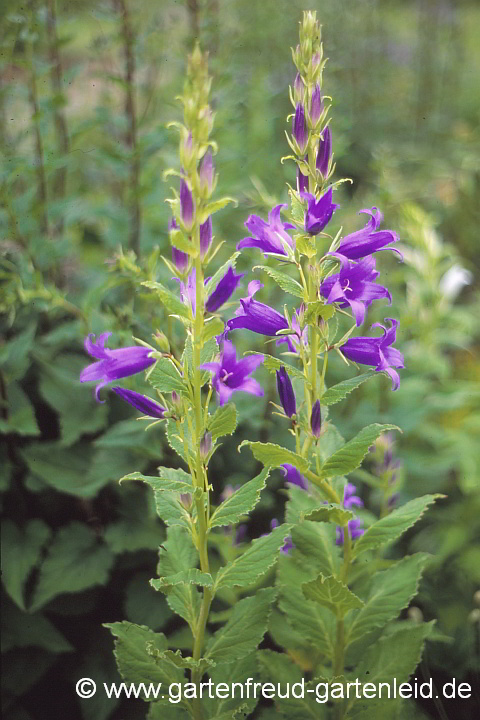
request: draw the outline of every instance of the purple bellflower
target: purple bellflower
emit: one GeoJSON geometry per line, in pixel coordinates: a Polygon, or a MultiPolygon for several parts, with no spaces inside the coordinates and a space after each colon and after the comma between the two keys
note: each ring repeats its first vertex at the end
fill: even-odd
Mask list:
{"type": "Polygon", "coordinates": [[[199,169],[200,188],[202,192],[208,195],[211,194],[213,188],[214,172],[214,165],[211,151],[208,149],[201,161],[199,169]]]}
{"type": "Polygon", "coordinates": [[[280,330],[288,329],[288,323],[285,317],[269,306],[254,300],[253,295],[264,286],[259,280],[252,280],[248,286],[248,297],[240,299],[241,306],[235,311],[235,317],[229,320],[227,324],[229,330],[233,330],[239,328],[244,328],[263,335],[274,336],[280,330]]]}
{"type": "MultiPolygon", "coordinates": [[[[206,300],[205,307],[208,312],[216,312],[231,296],[235,291],[244,273],[236,275],[233,268],[229,267],[227,271],[216,287],[206,300]]],[[[196,312],[196,269],[192,268],[185,283],[177,278],[173,278],[178,281],[180,285],[180,296],[183,303],[190,306],[195,317],[196,312]]]]}
{"type": "Polygon", "coordinates": [[[311,418],[310,422],[312,433],[317,439],[320,437],[322,421],[321,414],[321,409],[320,400],[317,399],[313,405],[311,414],[311,418]]]}
{"type": "Polygon", "coordinates": [[[383,215],[375,206],[371,210],[365,209],[358,212],[367,214],[371,216],[363,229],[350,234],[343,238],[336,252],[343,255],[349,259],[354,260],[364,257],[380,250],[387,249],[392,250],[398,254],[403,259],[402,254],[394,248],[388,247],[390,244],[398,241],[398,235],[394,232],[390,230],[377,231],[383,220],[383,215]]]}
{"type": "MultiPolygon", "coordinates": [[[[343,505],[345,509],[350,509],[354,506],[363,507],[364,504],[360,497],[355,495],[356,488],[357,487],[350,483],[345,484],[344,492],[343,505]]],[[[358,518],[354,518],[348,522],[348,531],[351,538],[353,540],[363,535],[364,531],[361,527],[362,520],[358,518]]],[[[344,528],[336,527],[336,545],[343,545],[344,541],[344,528]]]]}
{"type": "Polygon", "coordinates": [[[404,368],[404,359],[402,354],[398,349],[391,347],[396,339],[396,331],[399,321],[391,318],[386,318],[391,322],[391,326],[388,330],[385,326],[379,323],[374,323],[371,327],[380,327],[383,331],[383,336],[379,337],[362,337],[350,338],[339,348],[343,355],[348,359],[358,363],[373,366],[377,372],[386,372],[392,380],[392,384],[393,390],[397,390],[400,384],[400,379],[398,374],[394,368],[404,368]]]}
{"type": "Polygon", "coordinates": [[[195,203],[190,189],[186,180],[182,178],[180,182],[180,212],[181,218],[186,230],[190,231],[194,225],[195,215],[195,203]]]}
{"type": "Polygon", "coordinates": [[[308,490],[308,482],[295,466],[287,463],[286,463],[281,466],[282,471],[285,476],[285,482],[295,485],[299,487],[304,490],[308,490]]]}
{"type": "Polygon", "coordinates": [[[111,389],[123,399],[145,415],[147,415],[158,419],[162,419],[167,409],[163,407],[158,403],[143,395],[134,391],[115,386],[111,389]]]}
{"type": "Polygon", "coordinates": [[[294,248],[294,242],[290,236],[286,232],[287,229],[293,229],[295,226],[289,223],[282,222],[280,218],[280,212],[283,207],[288,207],[284,204],[279,204],[272,209],[268,217],[268,223],[256,215],[250,215],[245,224],[247,228],[253,235],[242,239],[237,245],[237,250],[252,247],[258,248],[265,254],[272,253],[287,256],[287,252],[285,248],[284,243],[293,250],[294,248]]]}
{"type": "Polygon", "coordinates": [[[387,288],[377,284],[373,281],[381,274],[375,269],[375,259],[371,256],[364,258],[357,263],[351,262],[341,254],[331,253],[341,261],[341,271],[328,277],[320,284],[320,294],[326,298],[326,303],[338,302],[341,309],[350,306],[356,321],[357,328],[364,323],[366,308],[375,300],[386,297],[391,305],[391,295],[387,288]]]}
{"type": "MultiPolygon", "coordinates": [[[[186,270],[188,265],[188,255],[174,246],[172,246],[172,259],[178,271],[183,274],[186,270]]],[[[170,221],[168,226],[169,230],[178,229],[178,225],[174,216],[170,221]]]]}
{"type": "Polygon", "coordinates": [[[312,93],[309,116],[313,127],[316,126],[324,110],[324,106],[320,87],[318,83],[317,83],[312,93]]]}
{"type": "Polygon", "coordinates": [[[237,362],[235,347],[231,342],[225,339],[223,342],[223,348],[218,362],[212,362],[206,363],[200,366],[201,369],[211,371],[213,374],[212,384],[216,391],[218,396],[219,405],[221,406],[230,400],[231,396],[234,392],[241,391],[253,394],[257,396],[263,396],[264,393],[262,388],[256,380],[248,377],[264,360],[264,355],[254,355],[244,358],[237,362]]]}
{"type": "Polygon", "coordinates": [[[297,166],[297,192],[300,193],[308,192],[309,184],[309,180],[308,176],[303,174],[297,166]]]}
{"type": "Polygon", "coordinates": [[[339,205],[332,202],[332,197],[333,191],[331,187],[317,200],[314,194],[305,192],[301,193],[301,197],[308,200],[308,207],[305,213],[305,231],[312,235],[316,235],[322,231],[329,222],[339,205]]]}
{"type": "Polygon", "coordinates": [[[105,347],[105,342],[112,333],[107,332],[100,334],[94,343],[95,335],[88,335],[84,342],[85,350],[98,361],[89,365],[80,373],[80,382],[99,381],[94,392],[97,402],[105,402],[100,400],[99,393],[102,387],[113,381],[135,374],[144,370],[155,363],[155,359],[150,357],[151,349],[141,346],[134,346],[110,350],[105,347]]]}
{"type": "Polygon", "coordinates": [[[319,142],[316,159],[316,170],[317,168],[325,179],[328,173],[329,164],[332,152],[332,138],[329,126],[327,126],[322,133],[323,137],[319,142]]]}
{"type": "Polygon", "coordinates": [[[283,407],[286,416],[290,418],[296,414],[296,401],[292,383],[284,366],[280,366],[282,367],[276,372],[277,388],[281,403],[283,407]]]}
{"type": "Polygon", "coordinates": [[[205,222],[200,225],[200,255],[202,260],[203,260],[210,247],[212,240],[212,220],[210,215],[205,222]]]}
{"type": "Polygon", "coordinates": [[[295,140],[302,155],[304,154],[308,144],[308,134],[304,108],[302,103],[297,103],[294,117],[292,123],[292,133],[295,140]]]}

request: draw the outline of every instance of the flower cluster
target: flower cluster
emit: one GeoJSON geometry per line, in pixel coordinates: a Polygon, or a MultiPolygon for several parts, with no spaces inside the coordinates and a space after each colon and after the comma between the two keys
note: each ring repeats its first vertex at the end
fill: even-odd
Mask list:
{"type": "MultiPolygon", "coordinates": [[[[360,497],[354,494],[356,491],[356,486],[348,482],[344,487],[343,506],[346,509],[350,509],[355,506],[359,507],[363,507],[364,504],[360,497]]],[[[361,527],[362,523],[362,520],[358,518],[353,518],[348,523],[348,531],[351,539],[353,540],[363,535],[364,531],[361,527]]],[[[344,541],[344,528],[336,527],[336,545],[343,545],[344,541]]]]}

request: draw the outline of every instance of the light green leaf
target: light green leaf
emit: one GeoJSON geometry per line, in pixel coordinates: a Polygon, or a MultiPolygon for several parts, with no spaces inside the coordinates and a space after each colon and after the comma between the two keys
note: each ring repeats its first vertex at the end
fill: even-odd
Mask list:
{"type": "Polygon", "coordinates": [[[225,328],[224,322],[221,318],[217,317],[213,317],[206,322],[203,330],[202,337],[203,343],[206,343],[218,335],[222,334],[225,328]]]}
{"type": "Polygon", "coordinates": [[[245,354],[248,355],[254,355],[263,354],[265,359],[263,365],[269,372],[274,373],[283,366],[284,366],[290,376],[298,378],[307,383],[308,381],[303,372],[287,362],[283,360],[267,354],[252,351],[245,354]]]}
{"type": "MultiPolygon", "coordinates": [[[[224,698],[204,698],[203,703],[207,720],[231,720],[237,717],[242,720],[254,710],[258,700],[252,692],[247,699],[245,692],[243,699],[236,692],[234,697],[229,696],[224,698]]],[[[258,679],[258,674],[254,652],[245,657],[227,664],[217,664],[208,672],[214,684],[226,683],[230,688],[234,682],[244,684],[250,677],[254,681],[258,679]]]]}
{"type": "Polygon", "coordinates": [[[182,669],[197,670],[202,675],[211,667],[216,663],[205,658],[201,658],[197,660],[190,656],[183,657],[180,651],[165,650],[161,651],[159,650],[151,643],[147,643],[146,649],[148,653],[157,660],[157,663],[162,660],[166,660],[176,667],[182,669]]]}
{"type": "Polygon", "coordinates": [[[334,404],[342,400],[355,389],[370,378],[375,376],[376,372],[367,372],[360,375],[343,381],[327,389],[321,398],[321,404],[326,406],[334,404]]]}
{"type": "Polygon", "coordinates": [[[305,313],[305,324],[312,324],[316,326],[318,322],[318,318],[320,317],[326,322],[332,318],[336,311],[333,304],[327,304],[319,300],[307,303],[305,313]]]}
{"type": "Polygon", "coordinates": [[[398,426],[387,424],[382,425],[375,423],[364,428],[351,440],[330,456],[321,468],[320,477],[325,479],[348,474],[358,467],[368,452],[369,448],[382,433],[388,430],[398,430],[398,426]]]}
{"type": "Polygon", "coordinates": [[[427,554],[419,553],[405,558],[386,570],[379,572],[374,576],[369,597],[360,611],[347,617],[345,631],[345,643],[346,647],[359,641],[376,629],[383,627],[389,622],[397,617],[403,609],[407,607],[411,600],[416,594],[422,573],[429,559],[427,554]]]}
{"type": "MultiPolygon", "coordinates": [[[[194,367],[193,351],[191,337],[189,336],[186,341],[182,360],[184,371],[189,377],[193,377],[194,367]]],[[[204,343],[200,355],[200,365],[212,361],[214,357],[218,354],[219,350],[218,346],[214,337],[213,337],[204,343]]],[[[202,371],[201,378],[201,383],[202,387],[211,378],[211,371],[202,371]]]]}
{"type": "Polygon", "coordinates": [[[240,255],[240,252],[235,252],[214,274],[208,281],[205,286],[205,290],[208,295],[210,295],[224,276],[229,268],[235,269],[237,259],[240,255]]]}
{"type": "Polygon", "coordinates": [[[290,531],[290,525],[281,525],[264,537],[257,538],[243,554],[234,560],[229,562],[218,571],[215,582],[215,591],[224,587],[245,587],[253,584],[273,566],[277,559],[277,552],[284,543],[284,539],[290,531]]]}
{"type": "Polygon", "coordinates": [[[167,593],[173,586],[190,584],[199,585],[205,587],[212,587],[213,583],[212,576],[208,573],[203,572],[196,568],[189,568],[189,569],[181,571],[173,575],[165,576],[150,580],[150,584],[155,590],[167,593]]]}
{"type": "Polygon", "coordinates": [[[169,235],[171,245],[189,255],[195,257],[199,254],[193,242],[186,237],[180,228],[174,228],[170,230],[169,235]]]}
{"type": "Polygon", "coordinates": [[[191,525],[191,519],[187,510],[181,501],[177,492],[167,491],[155,491],[155,503],[158,516],[169,526],[178,525],[189,530],[191,525]]]}
{"type": "Polygon", "coordinates": [[[324,505],[308,512],[303,515],[304,520],[319,522],[330,522],[345,528],[349,521],[354,518],[354,513],[334,503],[328,505],[324,505]]]}
{"type": "Polygon", "coordinates": [[[304,292],[300,283],[285,273],[271,267],[262,265],[258,265],[253,268],[253,270],[258,269],[262,270],[268,274],[283,290],[299,298],[304,299],[304,292]]]}
{"type": "Polygon", "coordinates": [[[249,446],[255,458],[266,467],[281,467],[285,462],[293,465],[302,473],[308,472],[309,464],[308,460],[297,454],[291,451],[272,443],[252,442],[245,439],[238,447],[239,452],[244,445],[249,446]]]}
{"type": "Polygon", "coordinates": [[[321,573],[316,579],[302,585],[302,589],[305,597],[316,602],[330,610],[334,614],[344,616],[348,610],[361,608],[364,604],[362,600],[349,590],[347,586],[333,576],[324,577],[321,573]]]}
{"type": "MultiPolygon", "coordinates": [[[[190,533],[177,526],[168,527],[167,539],[164,544],[165,550],[161,549],[158,566],[158,575],[170,577],[182,572],[195,568],[198,562],[198,554],[193,544],[190,533]]],[[[172,587],[167,596],[167,602],[171,609],[185,620],[192,629],[196,628],[201,599],[196,587],[190,584],[180,584],[172,587]]]]}
{"type": "Polygon", "coordinates": [[[260,499],[261,491],[265,488],[266,480],[269,474],[269,469],[265,468],[260,474],[237,490],[218,507],[213,514],[209,522],[210,527],[234,525],[240,521],[242,517],[250,512],[256,505],[260,499]]]}
{"type": "Polygon", "coordinates": [[[141,284],[155,291],[161,301],[170,312],[187,320],[191,320],[191,314],[187,305],[183,304],[179,298],[161,284],[162,283],[151,281],[143,281],[141,284]]]}
{"type": "Polygon", "coordinates": [[[186,708],[177,703],[173,703],[162,701],[157,702],[148,702],[148,710],[146,720],[191,720],[192,715],[186,708]]]}
{"type": "Polygon", "coordinates": [[[183,493],[192,493],[194,489],[191,476],[182,469],[167,468],[161,466],[158,468],[160,477],[149,476],[145,476],[138,472],[131,473],[121,478],[119,482],[130,480],[134,480],[141,481],[147,484],[155,491],[173,491],[183,493]]]}
{"type": "Polygon", "coordinates": [[[58,530],[49,548],[47,556],[40,568],[38,579],[34,592],[30,610],[34,612],[44,605],[58,594],[79,592],[93,586],[105,584],[114,561],[114,555],[107,547],[99,542],[95,532],[82,523],[74,522],[58,530]]]}
{"type": "Polygon", "coordinates": [[[2,522],[1,529],[2,563],[2,580],[8,594],[21,609],[25,610],[25,602],[24,593],[25,585],[30,574],[39,561],[44,546],[51,536],[51,529],[40,519],[31,520],[22,528],[18,528],[10,519],[6,519],[2,522]]]}
{"type": "Polygon", "coordinates": [[[182,377],[172,361],[166,357],[162,357],[157,360],[151,371],[148,375],[148,382],[157,390],[161,392],[170,392],[175,391],[179,394],[186,392],[186,386],[182,377]]]}
{"type": "Polygon", "coordinates": [[[299,253],[305,255],[310,258],[315,257],[317,250],[315,243],[312,241],[311,237],[303,234],[295,234],[294,236],[296,247],[299,253]]]}
{"type": "Polygon", "coordinates": [[[184,443],[180,434],[181,428],[178,427],[176,422],[172,420],[167,420],[166,429],[167,441],[170,446],[185,462],[188,466],[188,461],[187,452],[191,459],[195,457],[195,456],[190,435],[187,431],[184,443]]]}
{"type": "Polygon", "coordinates": [[[232,202],[237,207],[238,203],[234,198],[230,197],[225,197],[212,202],[205,206],[203,213],[204,220],[201,222],[203,222],[207,219],[209,215],[212,215],[225,207],[232,202]]]}
{"type": "Polygon", "coordinates": [[[227,403],[227,404],[217,408],[214,414],[208,419],[208,429],[212,436],[212,441],[215,442],[220,437],[233,434],[237,425],[237,412],[234,403],[227,403]]]}
{"type": "Polygon", "coordinates": [[[266,632],[271,606],[277,594],[277,589],[271,587],[258,590],[254,596],[245,598],[236,603],[230,618],[224,627],[217,631],[207,646],[206,657],[217,663],[230,663],[249,655],[258,645],[266,632]]]}
{"type": "Polygon", "coordinates": [[[302,676],[302,672],[299,666],[292,662],[292,659],[286,654],[264,649],[257,652],[257,661],[261,676],[262,682],[272,681],[276,683],[286,684],[287,683],[292,684],[301,680],[302,676]]]}
{"type": "Polygon", "coordinates": [[[370,526],[365,532],[355,543],[353,549],[353,557],[355,558],[365,551],[374,549],[391,542],[395,540],[416,523],[422,517],[428,506],[434,502],[438,498],[445,497],[439,493],[434,495],[428,495],[413,499],[402,506],[396,509],[370,526]]]}

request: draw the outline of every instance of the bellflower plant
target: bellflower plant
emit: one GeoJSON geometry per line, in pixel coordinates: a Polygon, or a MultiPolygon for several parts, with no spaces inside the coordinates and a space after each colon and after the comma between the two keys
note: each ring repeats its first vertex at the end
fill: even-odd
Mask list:
{"type": "MultiPolygon", "coordinates": [[[[164,173],[177,179],[169,201],[173,218],[168,232],[174,259],[164,261],[178,282],[149,276],[142,283],[164,307],[170,328],[174,321],[183,333],[184,349],[173,351],[163,333],[153,335],[158,350],[145,344],[110,350],[104,346],[110,333],[87,337],[85,350],[97,360],[82,372],[80,381],[97,381],[96,396],[104,385],[143,371],[158,400],[115,384],[114,392],[165,430],[166,440],[177,457],[172,467],[158,467],[158,478],[135,472],[122,479],[141,480],[154,490],[156,512],[167,527],[167,538],[159,551],[158,576],[150,581],[185,625],[181,650],[172,651],[164,635],[127,621],[107,624],[116,639],[116,662],[126,682],[162,683],[182,687],[174,717],[208,720],[252,715],[257,699],[232,697],[227,702],[201,694],[206,675],[215,685],[227,679],[242,684],[255,677],[285,683],[307,671],[331,692],[331,705],[319,705],[313,696],[291,697],[280,691],[273,699],[279,716],[341,720],[365,713],[357,695],[347,696],[345,678],[368,676],[391,685],[397,678],[386,657],[400,658],[402,683],[413,673],[433,623],[415,625],[396,619],[414,596],[428,557],[420,554],[398,560],[382,556],[385,548],[412,526],[437,496],[418,497],[393,509],[385,489],[379,518],[367,511],[348,476],[354,472],[377,488],[374,474],[359,469],[370,448],[387,432],[398,430],[394,425],[373,423],[346,442],[332,423],[331,408],[379,373],[390,376],[394,390],[399,390],[403,355],[395,346],[398,321],[388,317],[389,327],[376,323],[383,335],[354,335],[372,304],[392,297],[387,287],[376,282],[381,274],[372,255],[397,243],[397,233],[379,229],[383,216],[376,207],[361,211],[371,216],[365,228],[344,237],[336,224],[342,213],[337,198],[342,180],[335,180],[329,100],[321,88],[325,61],[316,12],[304,12],[298,45],[291,51],[296,70],[290,96],[293,107],[292,134],[287,136],[296,173],[296,187],[288,190],[288,203],[275,204],[266,220],[251,214],[245,224],[250,233],[221,267],[209,270],[218,249],[213,233],[214,216],[232,199],[212,199],[218,181],[213,160],[217,147],[211,136],[214,117],[209,104],[210,81],[206,58],[197,46],[189,59],[182,101],[184,121],[171,124],[180,134],[178,166],[164,173]],[[285,426],[286,445],[244,439],[238,450],[247,446],[263,469],[258,475],[233,491],[215,487],[208,467],[221,439],[236,432],[236,392],[250,394],[252,411],[264,412],[259,399],[265,392],[253,374],[261,367],[275,375],[280,403],[274,421],[285,426]],[[220,313],[245,278],[234,269],[240,251],[247,258],[259,249],[266,257],[265,274],[287,294],[277,308],[254,299],[264,284],[253,278],[232,317],[223,321],[220,313]],[[268,532],[247,543],[247,520],[275,468],[285,476],[277,498],[285,503],[285,523],[273,519],[268,532]],[[245,330],[269,337],[273,355],[252,351],[238,359],[234,342],[245,330]],[[342,361],[375,369],[354,374],[330,386],[329,364],[342,361]],[[257,650],[268,628],[277,649],[257,650]]],[[[148,720],[174,715],[166,698],[149,703],[148,720]]]]}

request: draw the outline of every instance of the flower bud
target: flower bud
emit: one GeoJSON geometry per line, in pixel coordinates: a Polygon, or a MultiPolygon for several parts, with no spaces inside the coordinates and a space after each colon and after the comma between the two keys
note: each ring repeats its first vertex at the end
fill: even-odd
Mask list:
{"type": "Polygon", "coordinates": [[[206,432],[200,441],[200,454],[202,461],[206,460],[212,448],[212,436],[210,432],[206,432]]]}
{"type": "Polygon", "coordinates": [[[202,260],[203,260],[210,247],[212,240],[212,220],[210,215],[205,222],[200,225],[200,255],[202,260]]]}
{"type": "Polygon", "coordinates": [[[192,133],[184,131],[184,136],[180,143],[180,155],[181,163],[184,168],[190,168],[191,162],[194,157],[194,153],[192,133]]]}
{"type": "Polygon", "coordinates": [[[305,93],[305,85],[300,73],[298,71],[294,81],[294,97],[295,103],[302,103],[304,99],[305,93]]]}
{"type": "Polygon", "coordinates": [[[308,134],[304,108],[302,104],[298,102],[292,124],[292,130],[293,136],[298,146],[299,150],[302,155],[305,153],[308,143],[308,134]]]}
{"type": "Polygon", "coordinates": [[[178,395],[176,391],[172,391],[171,396],[172,403],[174,407],[177,414],[181,414],[182,408],[182,398],[178,395]]]}
{"type": "Polygon", "coordinates": [[[210,196],[213,190],[214,176],[215,170],[211,151],[209,149],[202,158],[199,169],[200,189],[203,196],[207,198],[210,196]]]}
{"type": "Polygon", "coordinates": [[[296,414],[296,401],[292,383],[284,366],[282,366],[276,373],[278,394],[286,416],[291,418],[292,416],[296,414]]]}
{"type": "Polygon", "coordinates": [[[308,192],[309,186],[309,178],[300,171],[300,168],[297,167],[297,190],[299,193],[304,192],[308,192]]]}
{"type": "Polygon", "coordinates": [[[312,433],[316,438],[320,438],[321,426],[322,422],[321,417],[321,410],[320,401],[316,400],[313,406],[311,416],[311,427],[312,433]]]}
{"type": "Polygon", "coordinates": [[[187,232],[191,230],[194,224],[195,216],[195,205],[191,191],[186,181],[182,177],[180,184],[180,213],[182,222],[187,232]]]}
{"type": "Polygon", "coordinates": [[[320,140],[317,152],[316,163],[316,169],[321,173],[324,178],[328,175],[328,172],[332,149],[332,141],[330,128],[327,126],[322,133],[323,139],[320,140]]]}
{"type": "Polygon", "coordinates": [[[162,352],[169,353],[170,351],[170,345],[168,339],[164,333],[158,330],[157,330],[154,336],[155,342],[162,352]]]}
{"type": "Polygon", "coordinates": [[[319,121],[322,114],[324,110],[324,106],[321,92],[320,85],[317,83],[312,93],[309,116],[312,126],[315,127],[319,121]]]}

